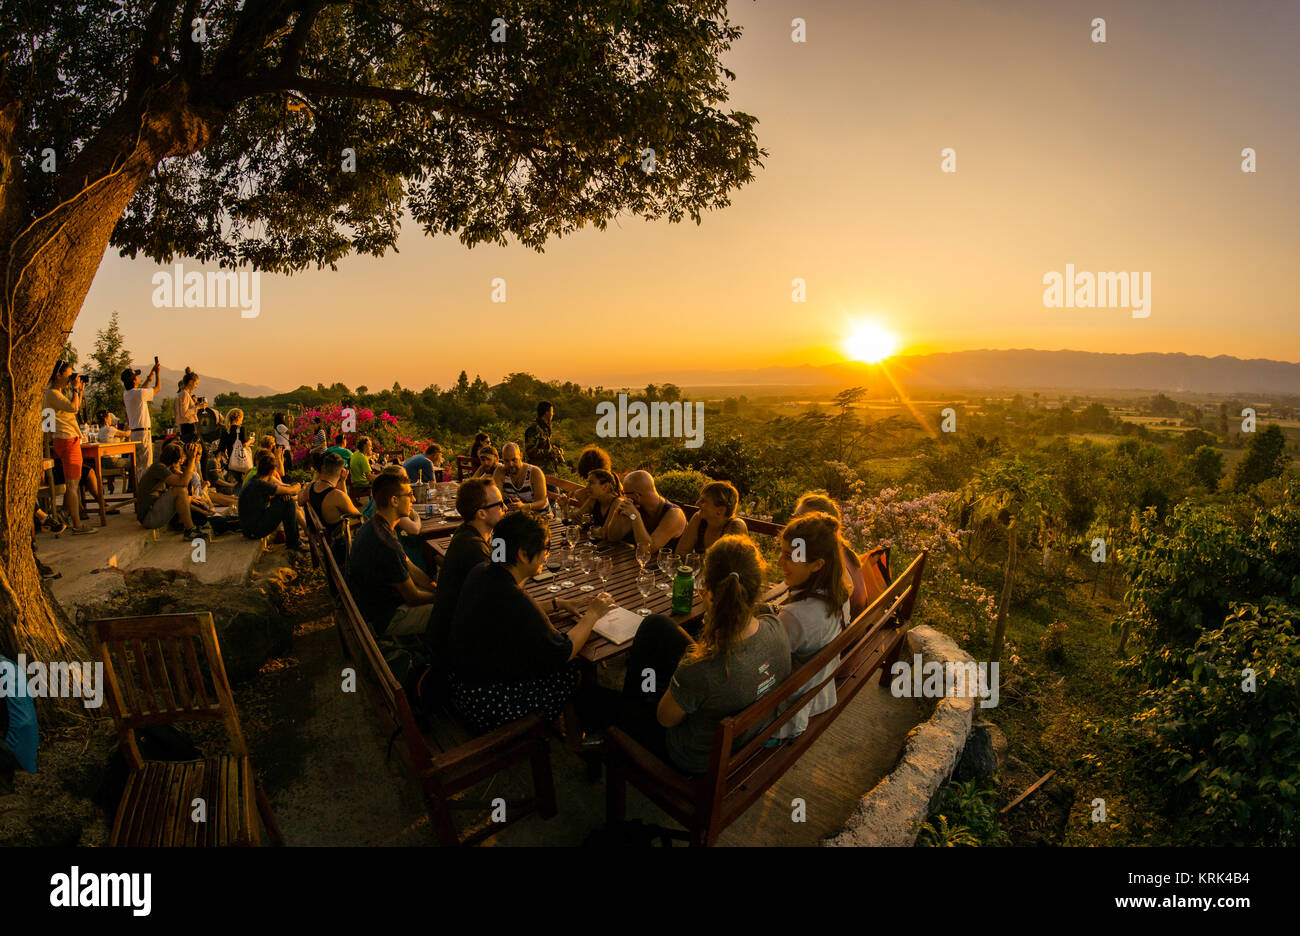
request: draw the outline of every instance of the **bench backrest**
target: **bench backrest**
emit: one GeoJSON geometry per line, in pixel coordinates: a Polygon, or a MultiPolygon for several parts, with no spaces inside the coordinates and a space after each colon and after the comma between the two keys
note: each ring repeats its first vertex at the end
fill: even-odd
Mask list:
{"type": "Polygon", "coordinates": [[[900,637],[914,606],[926,558],[923,552],[912,562],[908,569],[822,650],[792,673],[774,690],[738,714],[721,720],[706,777],[707,817],[715,825],[722,816],[725,799],[732,797],[736,801],[726,804],[728,814],[738,814],[783,774],[851,701],[871,673],[885,658],[888,645],[900,637]],[[833,708],[810,719],[804,732],[772,749],[765,745],[832,680],[836,681],[837,701],[833,708]],[[733,751],[734,742],[770,717],[772,721],[757,731],[739,750],[733,751]],[[780,706],[802,692],[802,702],[777,715],[780,706]],[[810,682],[838,657],[838,662],[827,676],[815,684],[810,682]]]}
{"type": "Polygon", "coordinates": [[[377,704],[387,711],[404,736],[413,768],[421,773],[429,767],[431,754],[416,722],[405,691],[388,666],[369,626],[360,612],[324,535],[324,525],[312,507],[307,505],[309,534],[322,558],[326,575],[334,585],[341,612],[339,626],[343,629],[348,642],[366,663],[375,679],[365,682],[377,704]]]}

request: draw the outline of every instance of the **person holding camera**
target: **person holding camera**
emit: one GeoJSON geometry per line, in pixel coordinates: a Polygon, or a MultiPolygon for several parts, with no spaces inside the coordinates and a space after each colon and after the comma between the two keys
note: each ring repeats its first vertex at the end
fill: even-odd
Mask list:
{"type": "Polygon", "coordinates": [[[137,445],[136,463],[137,477],[141,477],[153,462],[153,443],[151,435],[151,420],[149,405],[160,385],[160,364],[155,355],[153,368],[141,383],[139,369],[125,369],[121,376],[124,387],[123,400],[126,413],[130,440],[137,445]],[[152,379],[153,387],[148,386],[152,379]]]}
{"type": "Polygon", "coordinates": [[[53,456],[61,463],[65,486],[64,505],[74,534],[92,534],[98,532],[95,528],[83,525],[81,517],[80,484],[82,474],[81,431],[76,418],[83,402],[84,379],[73,372],[72,365],[61,360],[55,366],[44,395],[43,408],[53,411],[55,423],[53,443],[53,456]]]}

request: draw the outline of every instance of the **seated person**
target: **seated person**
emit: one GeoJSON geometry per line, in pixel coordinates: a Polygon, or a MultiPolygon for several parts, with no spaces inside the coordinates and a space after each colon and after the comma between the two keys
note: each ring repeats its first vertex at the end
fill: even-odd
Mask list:
{"type": "Polygon", "coordinates": [[[469,452],[469,457],[473,460],[476,465],[479,464],[479,453],[483,447],[492,445],[492,441],[488,433],[479,431],[476,435],[469,452]]]}
{"type": "Polygon", "coordinates": [[[370,461],[370,457],[373,452],[373,443],[369,437],[363,436],[357,440],[357,449],[352,453],[349,463],[351,482],[354,487],[368,487],[373,483],[374,477],[370,461]]]}
{"type": "Polygon", "coordinates": [[[698,510],[691,518],[677,544],[676,551],[683,556],[693,552],[704,553],[723,535],[744,535],[748,533],[746,523],[736,516],[739,496],[734,486],[724,481],[714,481],[703,486],[697,504],[698,510]]]}
{"type": "Polygon", "coordinates": [[[375,513],[354,535],[347,570],[348,587],[361,614],[377,638],[423,634],[427,631],[435,599],[434,585],[429,576],[411,562],[394,533],[395,524],[410,512],[412,500],[411,486],[403,474],[382,473],[375,477],[372,491],[375,513]]]}
{"type": "Polygon", "coordinates": [[[494,478],[498,464],[498,452],[490,443],[481,447],[478,452],[479,466],[470,477],[477,478],[494,478]]]}
{"type": "Polygon", "coordinates": [[[341,433],[335,435],[334,440],[334,444],[325,451],[337,454],[343,459],[345,466],[349,465],[352,452],[344,446],[345,436],[341,433]]]}
{"type": "MultiPolygon", "coordinates": [[[[130,441],[130,434],[117,427],[115,415],[110,411],[101,409],[96,412],[95,437],[100,444],[130,441]]],[[[120,469],[124,472],[130,469],[131,459],[128,455],[113,456],[105,455],[100,458],[105,471],[104,488],[109,495],[114,493],[114,478],[107,475],[108,469],[120,469]]]]}
{"type": "Polygon", "coordinates": [[[326,452],[320,458],[313,482],[300,492],[298,503],[310,505],[323,525],[323,533],[341,569],[346,565],[346,544],[343,527],[350,517],[362,516],[345,491],[338,487],[338,480],[346,470],[342,458],[333,452],[326,452]]]}
{"type": "MultiPolygon", "coordinates": [[[[694,640],[667,616],[657,614],[646,618],[633,638],[622,695],[612,710],[620,715],[615,720],[649,750],[689,775],[707,772],[717,727],[723,718],[736,715],[781,683],[791,672],[790,648],[785,632],[775,615],[759,612],[758,602],[763,590],[763,562],[757,547],[748,537],[728,536],[719,539],[705,555],[702,590],[706,610],[698,640],[694,640]],[[654,672],[653,691],[645,691],[645,670],[654,672]]],[[[758,725],[736,742],[736,750],[763,726],[758,725]]]]}
{"type": "Polygon", "coordinates": [[[585,505],[570,509],[570,515],[575,511],[590,514],[592,525],[598,532],[597,539],[608,539],[609,522],[614,514],[615,507],[623,495],[622,484],[616,475],[606,470],[597,468],[588,473],[585,505]]]}
{"type": "Polygon", "coordinates": [[[663,548],[673,548],[686,526],[686,519],[682,509],[657,493],[652,476],[647,471],[637,470],[628,473],[623,480],[625,495],[616,507],[614,516],[607,527],[606,538],[612,540],[623,540],[638,546],[648,546],[656,553],[663,548]]]}
{"type": "MultiPolygon", "coordinates": [[[[790,644],[792,670],[804,664],[838,636],[851,620],[849,599],[851,581],[843,565],[839,521],[826,513],[808,513],[791,520],[780,533],[780,570],[789,591],[778,608],[778,616],[790,644]]],[[[835,686],[831,680],[810,703],[798,696],[779,710],[803,704],[803,708],[781,728],[777,738],[795,737],[806,729],[809,718],[831,709],[837,701],[835,686]]],[[[837,657],[810,680],[808,685],[813,686],[825,679],[839,662],[837,657]]]]}
{"type": "MultiPolygon", "coordinates": [[[[859,558],[850,545],[841,537],[841,550],[844,564],[852,582],[850,601],[850,621],[856,618],[868,605],[868,591],[859,558]]],[[[808,513],[819,512],[827,514],[842,524],[841,512],[835,502],[823,492],[816,491],[805,494],[798,499],[791,517],[798,517],[808,513]]]]}
{"type": "Polygon", "coordinates": [[[257,539],[270,535],[283,525],[287,549],[303,552],[307,547],[300,541],[299,515],[295,500],[300,491],[300,485],[289,486],[282,483],[276,475],[277,461],[272,451],[260,450],[256,456],[254,477],[246,480],[238,498],[238,510],[241,531],[246,538],[257,539]]]}
{"type": "Polygon", "coordinates": [[[464,581],[451,624],[449,684],[453,703],[477,730],[486,732],[536,711],[549,721],[557,717],[580,685],[580,667],[576,657],[589,637],[596,621],[613,605],[607,594],[601,593],[584,608],[580,602],[552,598],[551,610],[562,609],[580,617],[567,634],[560,634],[551,623],[546,610],[523,590],[522,585],[542,569],[548,550],[549,529],[544,520],[521,510],[499,520],[492,534],[504,542],[506,562],[487,562],[472,568],[464,581]]]}
{"type": "Polygon", "coordinates": [[[544,475],[541,468],[523,462],[518,444],[511,442],[502,447],[501,460],[493,475],[494,482],[503,495],[507,505],[534,511],[548,510],[550,505],[544,475]]]}
{"type": "Polygon", "coordinates": [[[431,649],[435,663],[445,663],[452,619],[464,581],[473,568],[489,560],[492,531],[505,514],[503,498],[491,479],[467,479],[458,487],[456,509],[464,522],[454,532],[438,571],[436,595],[429,632],[431,649]]]}
{"type": "Polygon", "coordinates": [[[137,519],[146,529],[158,529],[167,525],[175,518],[179,520],[185,540],[208,535],[203,528],[207,521],[206,515],[192,508],[188,490],[200,453],[200,447],[196,442],[183,447],[177,443],[168,443],[162,447],[158,461],[150,466],[140,478],[135,503],[137,519]]]}
{"type": "Polygon", "coordinates": [[[426,483],[441,482],[442,478],[442,451],[440,446],[436,444],[430,444],[422,453],[418,453],[405,460],[402,466],[412,483],[426,483]]]}
{"type": "MultiPolygon", "coordinates": [[[[607,472],[612,472],[611,459],[607,452],[596,446],[592,445],[584,448],[580,454],[576,467],[577,472],[582,481],[587,481],[591,472],[596,469],[602,469],[607,472]]],[[[571,496],[562,494],[559,499],[562,506],[571,511],[574,515],[579,514],[587,507],[590,494],[589,489],[584,489],[571,496]]]]}

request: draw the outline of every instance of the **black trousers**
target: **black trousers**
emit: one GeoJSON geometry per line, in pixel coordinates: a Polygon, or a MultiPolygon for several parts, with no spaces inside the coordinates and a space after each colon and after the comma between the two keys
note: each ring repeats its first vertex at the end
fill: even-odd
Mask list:
{"type": "Polygon", "coordinates": [[[299,545],[300,539],[296,502],[285,495],[271,498],[259,522],[250,527],[241,526],[241,530],[248,539],[257,539],[270,535],[283,523],[287,548],[294,548],[299,545]]]}
{"type": "Polygon", "coordinates": [[[691,643],[691,636],[667,616],[656,614],[646,618],[639,628],[629,651],[626,675],[621,693],[594,686],[584,699],[583,723],[603,726],[616,725],[626,731],[650,751],[665,761],[669,759],[666,744],[666,730],[657,720],[657,707],[682,657],[691,643]]]}

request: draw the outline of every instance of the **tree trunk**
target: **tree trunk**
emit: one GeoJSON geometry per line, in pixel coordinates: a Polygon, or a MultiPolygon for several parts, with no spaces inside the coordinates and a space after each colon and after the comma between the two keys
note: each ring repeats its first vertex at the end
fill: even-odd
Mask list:
{"type": "Polygon", "coordinates": [[[1004,584],[998,606],[993,643],[990,655],[990,662],[1000,662],[1002,648],[1011,598],[1013,581],[1017,563],[1018,548],[1017,543],[1018,532],[1014,520],[1008,527],[1007,539],[1008,551],[1004,575],[1004,584]]]}
{"type": "MultiPolygon", "coordinates": [[[[175,80],[120,108],[75,157],[59,153],[58,205],[36,218],[29,217],[18,155],[21,102],[0,100],[0,316],[0,351],[5,357],[0,376],[0,651],[11,658],[22,652],[35,661],[90,660],[84,638],[47,599],[33,559],[33,520],[41,457],[40,421],[43,391],[108,246],[112,231],[135,192],[162,158],[195,151],[210,140],[215,124],[191,110],[185,85],[175,80]]],[[[37,710],[48,722],[52,707],[37,710]]]]}

